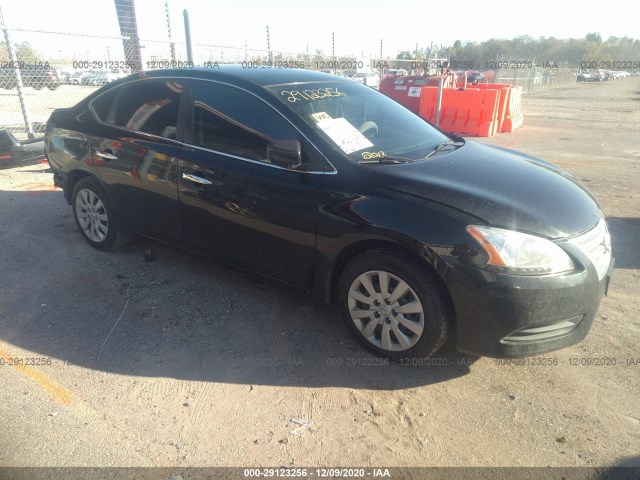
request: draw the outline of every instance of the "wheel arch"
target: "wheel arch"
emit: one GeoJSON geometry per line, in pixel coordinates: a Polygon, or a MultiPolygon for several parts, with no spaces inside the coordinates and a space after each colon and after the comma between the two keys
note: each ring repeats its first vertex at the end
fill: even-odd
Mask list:
{"type": "Polygon", "coordinates": [[[72,202],[72,194],[76,184],[83,178],[88,177],[92,177],[99,181],[101,185],[102,183],[99,177],[93,173],[85,170],[78,169],[70,171],[67,175],[64,190],[64,198],[70,206],[72,202]]]}
{"type": "Polygon", "coordinates": [[[337,254],[328,271],[325,282],[325,300],[332,304],[336,303],[337,297],[337,289],[340,277],[347,265],[358,256],[371,251],[379,251],[402,255],[410,261],[415,261],[421,268],[425,268],[436,282],[443,299],[449,311],[452,329],[455,325],[456,321],[455,306],[450,293],[442,276],[449,268],[429,246],[414,240],[412,247],[389,239],[366,239],[356,241],[346,246],[337,254]]]}

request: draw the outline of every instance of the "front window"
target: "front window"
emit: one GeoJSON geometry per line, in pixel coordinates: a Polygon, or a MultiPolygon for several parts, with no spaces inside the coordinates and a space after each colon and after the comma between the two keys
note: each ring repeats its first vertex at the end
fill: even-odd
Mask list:
{"type": "Polygon", "coordinates": [[[302,153],[302,164],[296,170],[322,170],[322,162],[303,140],[295,128],[272,107],[260,99],[251,94],[231,86],[205,81],[195,81],[194,86],[193,127],[193,144],[207,149],[270,164],[268,146],[275,140],[300,140],[302,153]]]}
{"type": "Polygon", "coordinates": [[[272,93],[306,122],[318,130],[341,149],[350,160],[357,162],[386,158],[399,158],[411,160],[422,159],[432,151],[436,145],[446,142],[449,138],[435,129],[425,121],[386,96],[374,90],[357,83],[337,82],[328,81],[299,84],[279,85],[268,88],[272,93]]]}

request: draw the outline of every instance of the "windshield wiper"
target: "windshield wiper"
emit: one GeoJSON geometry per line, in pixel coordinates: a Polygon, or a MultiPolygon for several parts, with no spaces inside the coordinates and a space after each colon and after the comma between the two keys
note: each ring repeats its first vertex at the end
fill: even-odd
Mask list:
{"type": "Polygon", "coordinates": [[[364,160],[360,160],[356,163],[363,164],[394,164],[411,163],[416,161],[416,160],[398,156],[387,156],[379,158],[364,160]]]}
{"type": "Polygon", "coordinates": [[[461,139],[460,140],[443,142],[435,146],[433,150],[423,158],[428,158],[437,153],[444,150],[448,147],[453,147],[458,148],[464,145],[465,141],[461,139]]]}

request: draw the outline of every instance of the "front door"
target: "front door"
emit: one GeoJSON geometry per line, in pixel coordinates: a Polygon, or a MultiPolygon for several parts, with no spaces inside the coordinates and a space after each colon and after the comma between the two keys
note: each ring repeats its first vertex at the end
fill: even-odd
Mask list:
{"type": "Polygon", "coordinates": [[[261,99],[243,90],[218,82],[194,81],[192,138],[185,142],[179,161],[179,187],[184,235],[187,246],[228,262],[304,287],[311,286],[315,255],[317,205],[322,178],[322,162],[319,155],[281,115],[261,99]],[[266,146],[274,139],[299,139],[303,145],[303,165],[298,169],[287,169],[268,163],[266,146]]]}

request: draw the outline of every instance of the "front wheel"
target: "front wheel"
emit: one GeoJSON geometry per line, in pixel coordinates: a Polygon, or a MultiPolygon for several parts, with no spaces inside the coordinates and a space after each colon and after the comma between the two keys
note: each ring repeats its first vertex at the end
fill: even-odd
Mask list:
{"type": "Polygon", "coordinates": [[[85,177],[78,181],[73,190],[72,201],[74,216],[77,226],[86,241],[95,248],[102,250],[114,250],[122,247],[129,243],[132,237],[120,224],[105,192],[98,180],[92,177],[85,177]]]}
{"type": "Polygon", "coordinates": [[[344,321],[348,329],[360,343],[375,354],[397,361],[411,358],[431,356],[440,348],[447,338],[450,316],[442,288],[429,269],[402,252],[374,250],[356,257],[343,271],[338,286],[338,297],[344,321]]]}

